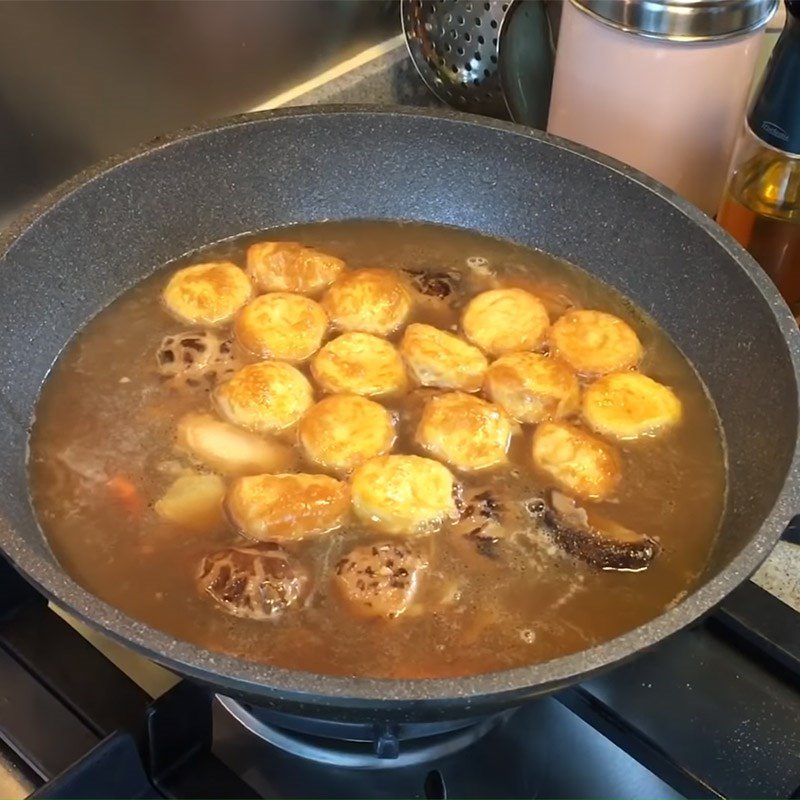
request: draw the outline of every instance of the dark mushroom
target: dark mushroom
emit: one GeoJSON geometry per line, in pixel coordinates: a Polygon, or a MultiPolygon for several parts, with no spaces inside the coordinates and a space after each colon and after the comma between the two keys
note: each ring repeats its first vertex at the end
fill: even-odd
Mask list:
{"type": "Polygon", "coordinates": [[[543,517],[545,526],[552,534],[557,544],[567,553],[603,570],[640,571],[648,567],[659,550],[658,543],[650,537],[626,528],[619,524],[596,515],[591,516],[572,499],[560,492],[554,490],[549,493],[543,517]]]}
{"type": "Polygon", "coordinates": [[[495,493],[487,489],[473,489],[461,492],[457,502],[459,513],[459,520],[451,525],[449,532],[455,545],[466,555],[470,557],[477,555],[484,559],[498,560],[501,556],[502,544],[506,537],[506,530],[501,524],[502,505],[495,493]]]}
{"type": "Polygon", "coordinates": [[[308,573],[304,567],[293,559],[280,547],[272,542],[258,546],[248,547],[232,547],[206,556],[202,561],[197,574],[198,588],[213,599],[225,612],[237,617],[261,621],[275,619],[280,616],[304,595],[309,579],[308,573]]]}
{"type": "Polygon", "coordinates": [[[411,546],[401,542],[388,542],[362,545],[353,549],[337,563],[333,580],[340,596],[352,613],[362,617],[392,619],[404,613],[416,595],[421,573],[428,566],[427,559],[411,546]]]}
{"type": "Polygon", "coordinates": [[[403,271],[408,275],[415,290],[423,295],[443,300],[449,297],[455,290],[460,282],[462,276],[456,272],[433,272],[407,269],[403,271]]]}

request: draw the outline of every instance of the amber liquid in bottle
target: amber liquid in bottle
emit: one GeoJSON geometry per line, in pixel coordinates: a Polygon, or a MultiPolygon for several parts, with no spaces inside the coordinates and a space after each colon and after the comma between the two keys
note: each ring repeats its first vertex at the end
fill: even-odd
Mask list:
{"type": "Polygon", "coordinates": [[[747,156],[731,176],[716,220],[741,243],[774,281],[796,318],[800,321],[800,158],[791,157],[764,144],[751,135],[744,149],[748,150],[747,156]]]}

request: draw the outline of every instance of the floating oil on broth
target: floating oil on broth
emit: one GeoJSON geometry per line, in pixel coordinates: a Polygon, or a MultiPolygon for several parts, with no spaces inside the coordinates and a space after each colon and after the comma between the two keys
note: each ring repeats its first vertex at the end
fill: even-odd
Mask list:
{"type": "MultiPolygon", "coordinates": [[[[546,661],[598,644],[652,619],[693,587],[709,556],[723,508],[725,484],[724,450],[715,412],[695,372],[669,339],[621,296],[579,270],[534,251],[464,231],[429,225],[355,221],[293,227],[226,241],[181,258],[132,289],[92,320],[64,352],[42,391],[31,439],[30,474],[32,497],[43,529],[61,565],[88,590],[132,616],[181,639],[218,651],[266,663],[329,674],[410,678],[466,675],[546,661]],[[684,406],[680,425],[658,437],[619,443],[624,473],[613,501],[593,504],[604,516],[659,540],[662,550],[644,572],[603,571],[567,556],[548,537],[534,533],[496,559],[465,547],[446,529],[417,541],[429,562],[414,603],[405,614],[394,620],[366,620],[353,617],[329,587],[337,562],[353,545],[378,539],[357,525],[287,546],[308,568],[312,588],[304,603],[275,620],[255,621],[226,615],[197,589],[196,572],[205,554],[242,541],[227,523],[196,532],[163,521],[152,507],[188,463],[173,447],[176,420],[188,411],[213,411],[209,389],[205,384],[178,393],[156,374],[155,353],[164,337],[190,328],[167,315],[159,297],[171,272],[188,264],[227,258],[243,266],[246,246],[260,239],[301,241],[346,260],[349,269],[373,266],[437,274],[450,272],[462,276],[451,304],[418,297],[411,319],[455,331],[461,308],[477,292],[503,285],[525,287],[546,301],[552,320],[572,306],[599,309],[618,315],[635,329],[645,349],[642,372],[673,388],[684,406]]],[[[524,501],[542,497],[546,486],[532,475],[529,461],[531,425],[513,436],[508,467],[487,475],[459,476],[467,492],[488,489],[517,511],[519,529],[531,528],[524,501]]],[[[419,453],[411,437],[420,407],[419,392],[387,404],[399,420],[395,452],[419,453]]]]}

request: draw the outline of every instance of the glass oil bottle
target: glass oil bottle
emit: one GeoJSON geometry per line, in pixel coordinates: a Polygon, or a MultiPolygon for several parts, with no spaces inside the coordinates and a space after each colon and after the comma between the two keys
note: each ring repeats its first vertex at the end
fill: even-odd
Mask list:
{"type": "Polygon", "coordinates": [[[786,0],[787,18],[785,27],[774,49],[745,125],[745,130],[737,146],[717,221],[741,243],[774,281],[800,323],[800,0],[786,0]]]}

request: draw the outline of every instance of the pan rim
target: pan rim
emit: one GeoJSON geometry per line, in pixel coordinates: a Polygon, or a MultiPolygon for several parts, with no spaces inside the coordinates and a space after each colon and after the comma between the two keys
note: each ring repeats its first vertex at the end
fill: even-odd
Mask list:
{"type": "MultiPolygon", "coordinates": [[[[317,709],[395,711],[416,716],[428,713],[422,706],[436,704],[438,717],[449,708],[466,716],[487,706],[509,705],[552,690],[619,664],[649,648],[702,617],[756,570],[777,542],[800,501],[800,445],[796,436],[791,460],[783,485],[770,511],[749,543],[710,581],[654,619],[611,640],[579,652],[534,665],[464,677],[408,680],[332,676],[274,667],[220,654],[174,638],[130,617],[96,597],[71,579],[56,562],[38,553],[4,521],[0,522],[0,547],[15,567],[50,600],[98,631],[167,668],[228,693],[258,696],[269,703],[289,703],[317,709]]],[[[418,117],[492,129],[534,140],[596,162],[651,191],[703,229],[743,269],[767,303],[785,341],[797,384],[800,373],[800,330],[774,285],[748,253],[731,237],[702,212],[654,180],[617,161],[556,136],[510,123],[447,110],[386,106],[348,105],[294,107],[234,116],[182,129],[97,163],[64,182],[32,205],[0,235],[0,259],[6,254],[32,223],[79,189],[120,166],[170,146],[222,130],[295,117],[340,115],[390,117],[418,117]]]]}

